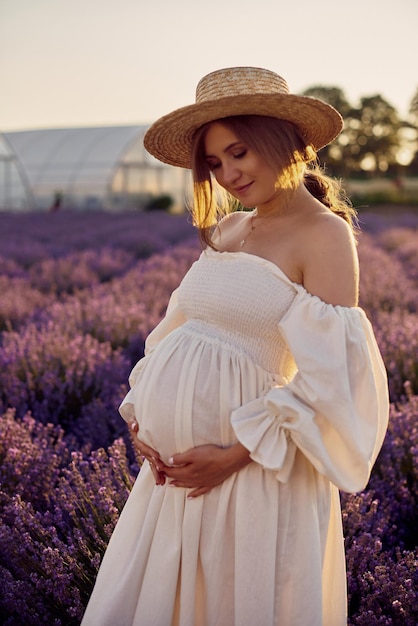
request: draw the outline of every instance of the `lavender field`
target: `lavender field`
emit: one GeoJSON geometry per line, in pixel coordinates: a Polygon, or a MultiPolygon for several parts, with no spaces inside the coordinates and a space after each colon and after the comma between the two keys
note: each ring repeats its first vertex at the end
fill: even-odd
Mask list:
{"type": "MultiPolygon", "coordinates": [[[[121,215],[64,213],[0,216],[0,622],[6,626],[75,625],[80,622],[103,552],[140,467],[125,426],[117,411],[133,363],[142,355],[145,336],[163,315],[170,294],[199,253],[198,239],[186,216],[173,216],[159,212],[121,215]]],[[[349,624],[361,626],[415,626],[418,622],[418,429],[418,215],[411,214],[383,216],[376,213],[361,215],[362,234],[358,237],[361,266],[361,302],[373,324],[388,372],[392,405],[389,431],[366,491],[357,494],[342,494],[349,592],[349,624]]]]}

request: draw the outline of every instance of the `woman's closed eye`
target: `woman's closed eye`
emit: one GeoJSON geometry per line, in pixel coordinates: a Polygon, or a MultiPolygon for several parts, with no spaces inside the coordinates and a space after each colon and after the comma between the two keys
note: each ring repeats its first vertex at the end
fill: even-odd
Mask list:
{"type": "Polygon", "coordinates": [[[238,159],[244,158],[246,155],[247,154],[247,150],[245,149],[240,151],[236,153],[234,153],[232,154],[233,158],[238,159]]]}
{"type": "MultiPolygon", "coordinates": [[[[247,154],[247,149],[243,149],[233,153],[231,153],[231,157],[238,160],[244,158],[247,154]]],[[[220,161],[216,161],[208,160],[207,163],[208,167],[210,171],[214,171],[215,170],[222,166],[222,164],[220,161]]]]}

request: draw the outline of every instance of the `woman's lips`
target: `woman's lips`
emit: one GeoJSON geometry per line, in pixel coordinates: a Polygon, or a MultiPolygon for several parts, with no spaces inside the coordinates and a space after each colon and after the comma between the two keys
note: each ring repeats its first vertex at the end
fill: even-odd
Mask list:
{"type": "Polygon", "coordinates": [[[236,188],[234,189],[235,193],[239,193],[240,194],[244,193],[252,186],[253,182],[251,182],[247,184],[236,188]]]}

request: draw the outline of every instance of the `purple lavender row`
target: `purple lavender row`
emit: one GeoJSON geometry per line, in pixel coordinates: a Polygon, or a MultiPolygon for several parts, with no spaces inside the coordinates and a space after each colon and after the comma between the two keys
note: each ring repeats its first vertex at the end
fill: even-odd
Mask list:
{"type": "MultiPolygon", "coordinates": [[[[73,619],[80,619],[106,545],[133,482],[135,473],[128,464],[125,444],[119,438],[106,452],[102,449],[91,452],[71,452],[66,445],[62,429],[41,423],[29,416],[17,420],[12,410],[1,419],[2,461],[0,466],[2,518],[0,529],[0,573],[2,584],[0,607],[1,614],[8,617],[4,624],[67,624],[73,619]]],[[[418,432],[416,427],[417,401],[415,397],[396,408],[392,404],[390,430],[367,490],[359,494],[343,495],[343,514],[348,569],[350,624],[415,626],[418,613],[416,593],[418,581],[416,543],[416,486],[418,479],[418,432]]]]}
{"type": "MultiPolygon", "coordinates": [[[[32,224],[23,217],[0,216],[0,226],[8,226],[0,252],[0,317],[4,329],[0,349],[0,390],[3,415],[0,419],[0,614],[3,624],[59,624],[78,623],[91,588],[103,551],[140,466],[116,409],[125,388],[127,371],[142,352],[144,337],[164,313],[168,296],[199,252],[194,241],[188,246],[172,246],[190,238],[189,225],[183,221],[175,236],[170,232],[171,216],[143,215],[141,228],[164,242],[147,261],[133,247],[143,234],[138,229],[137,216],[124,216],[124,231],[119,231],[116,216],[78,216],[73,223],[65,214],[38,216],[32,224]],[[20,246],[12,239],[20,231],[20,246]]],[[[394,225],[379,216],[367,216],[359,245],[362,262],[361,304],[372,319],[389,374],[393,402],[389,432],[367,490],[357,495],[342,495],[347,553],[350,625],[414,625],[418,622],[416,533],[418,504],[417,358],[418,319],[417,258],[417,220],[394,225]]]]}

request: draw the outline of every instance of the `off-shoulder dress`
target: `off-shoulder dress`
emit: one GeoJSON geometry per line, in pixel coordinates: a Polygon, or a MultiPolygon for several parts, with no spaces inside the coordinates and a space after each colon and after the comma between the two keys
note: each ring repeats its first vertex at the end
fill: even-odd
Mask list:
{"type": "Polygon", "coordinates": [[[195,262],[171,298],[165,317],[147,339],[145,355],[130,373],[130,389],[119,410],[126,421],[135,416],[139,423],[138,437],[159,451],[165,462],[175,453],[207,443],[229,446],[239,440],[250,452],[254,461],[203,496],[187,500],[188,489],[156,485],[147,463],[141,470],[111,538],[84,618],[82,626],[342,626],[346,624],[346,578],[339,490],[354,492],[364,489],[386,432],[388,413],[387,375],[369,321],[362,309],[328,305],[291,280],[271,261],[243,252],[218,252],[207,248],[195,262]]]}

